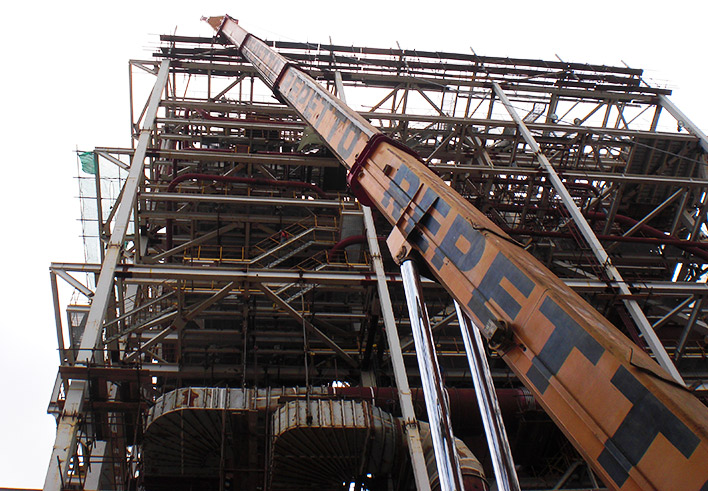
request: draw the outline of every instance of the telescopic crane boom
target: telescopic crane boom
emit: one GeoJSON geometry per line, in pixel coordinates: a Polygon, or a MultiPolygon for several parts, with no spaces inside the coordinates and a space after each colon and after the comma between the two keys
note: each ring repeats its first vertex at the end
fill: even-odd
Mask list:
{"type": "Polygon", "coordinates": [[[557,277],[430,170],[409,149],[382,134],[357,113],[320,86],[302,70],[240,27],[237,21],[227,16],[209,18],[208,22],[239,49],[244,58],[254,65],[264,82],[307,123],[312,126],[348,170],[350,187],[361,201],[376,207],[395,228],[388,242],[393,255],[401,259],[414,253],[427,263],[428,268],[482,330],[498,352],[608,486],[618,489],[708,489],[708,409],[557,277]]]}

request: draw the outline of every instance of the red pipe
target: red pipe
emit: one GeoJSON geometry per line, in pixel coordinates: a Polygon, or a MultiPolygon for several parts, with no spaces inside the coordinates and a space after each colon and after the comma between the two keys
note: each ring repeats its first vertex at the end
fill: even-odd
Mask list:
{"type": "MultiPolygon", "coordinates": [[[[334,253],[351,245],[365,243],[367,239],[365,235],[353,235],[355,236],[350,236],[341,240],[337,243],[329,250],[328,255],[334,253]]],[[[378,242],[385,242],[387,237],[381,236],[377,236],[378,242]]]]}
{"type": "Polygon", "coordinates": [[[251,153],[258,155],[272,155],[295,156],[308,156],[313,157],[312,155],[304,152],[293,151],[289,152],[269,151],[258,150],[251,153]]]}
{"type": "MultiPolygon", "coordinates": [[[[627,237],[615,235],[596,234],[596,237],[601,240],[620,242],[639,243],[658,245],[672,245],[686,250],[708,261],[708,251],[703,249],[708,249],[708,243],[680,240],[661,234],[667,238],[645,237],[639,237],[631,236],[627,237]]],[[[564,238],[575,238],[576,235],[566,232],[540,231],[531,229],[517,228],[503,228],[504,231],[510,234],[551,237],[564,238]]]]}
{"type": "MultiPolygon", "coordinates": [[[[269,151],[253,151],[247,155],[268,155],[291,156],[309,156],[312,158],[321,158],[318,156],[314,156],[308,153],[295,151],[293,152],[269,151]]],[[[214,153],[226,154],[230,155],[234,154],[234,150],[226,150],[222,148],[210,148],[189,146],[183,149],[193,152],[214,153]]],[[[162,153],[169,149],[155,148],[148,148],[148,156],[153,157],[159,157],[161,153],[162,153]]],[[[176,161],[180,159],[172,159],[176,161]]]]}
{"type": "MultiPolygon", "coordinates": [[[[703,249],[708,247],[708,243],[693,241],[688,241],[679,239],[672,235],[668,235],[661,231],[653,227],[643,224],[639,229],[643,232],[653,236],[667,244],[671,245],[675,245],[687,251],[708,261],[708,253],[703,249]]],[[[638,220],[622,215],[616,215],[615,220],[631,227],[637,224],[638,220]]],[[[606,219],[606,213],[589,211],[585,214],[591,218],[606,219]]]]}
{"type": "MultiPolygon", "coordinates": [[[[464,179],[472,182],[485,183],[491,180],[495,184],[505,184],[503,183],[514,184],[524,186],[530,186],[534,181],[534,176],[529,177],[528,179],[506,178],[494,177],[490,178],[479,176],[469,176],[464,179]]],[[[573,181],[564,181],[564,186],[570,189],[582,189],[587,190],[598,196],[600,193],[596,187],[588,183],[577,182],[573,181]]]]}
{"type": "Polygon", "coordinates": [[[197,108],[195,111],[206,120],[219,121],[242,122],[247,123],[256,123],[263,124],[265,127],[269,124],[288,125],[301,127],[305,125],[301,122],[295,121],[287,121],[265,120],[256,119],[248,118],[237,118],[221,117],[213,116],[203,109],[197,108]]]}
{"type": "MultiPolygon", "coordinates": [[[[474,389],[464,388],[447,388],[451,418],[454,428],[461,431],[469,429],[482,428],[482,422],[474,389]]],[[[369,401],[378,407],[384,408],[399,405],[398,390],[393,387],[328,387],[329,393],[334,396],[369,401]]],[[[500,407],[503,417],[512,419],[524,412],[539,409],[533,397],[526,389],[520,388],[518,389],[496,389],[500,407]]],[[[424,417],[426,413],[423,390],[418,388],[412,388],[411,395],[417,414],[424,417]]]]}

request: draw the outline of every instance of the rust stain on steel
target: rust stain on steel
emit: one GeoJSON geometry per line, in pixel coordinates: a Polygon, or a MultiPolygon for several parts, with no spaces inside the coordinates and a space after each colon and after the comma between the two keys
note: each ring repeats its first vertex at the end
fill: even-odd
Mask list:
{"type": "Polygon", "coordinates": [[[196,402],[199,397],[199,393],[191,389],[184,389],[182,392],[182,406],[187,407],[191,407],[196,406],[196,402]]]}

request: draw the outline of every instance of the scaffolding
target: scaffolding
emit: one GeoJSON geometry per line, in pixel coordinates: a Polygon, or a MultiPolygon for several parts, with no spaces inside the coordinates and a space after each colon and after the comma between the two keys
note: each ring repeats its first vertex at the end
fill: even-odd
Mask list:
{"type": "MultiPolygon", "coordinates": [[[[409,489],[422,486],[411,473],[412,443],[406,426],[427,420],[401,277],[386,248],[374,245],[391,231],[386,221],[362,207],[347,187],[345,170],[293,111],[276,99],[235,49],[217,39],[166,35],[153,60],[130,60],[132,148],[96,148],[92,218],[101,242],[100,262],[50,265],[61,364],[49,408],[59,427],[44,489],[409,489]],[[84,298],[61,309],[56,278],[64,280],[84,298]],[[411,387],[408,413],[395,388],[407,392],[395,370],[402,368],[411,387]],[[121,176],[120,195],[104,196],[109,176],[121,176]],[[149,96],[141,100],[138,73],[153,78],[149,96]],[[400,333],[400,350],[391,346],[393,329],[400,333]]],[[[268,43],[389,136],[411,148],[436,173],[587,300],[637,344],[702,396],[706,377],[708,242],[706,238],[708,138],[668,99],[671,91],[646,85],[641,69],[464,54],[276,41],[268,43]]],[[[523,489],[599,488],[594,474],[492,349],[489,359],[523,489]]],[[[493,475],[453,301],[439,284],[424,278],[423,285],[440,364],[448,390],[454,434],[480,461],[466,466],[468,475],[493,475]]],[[[430,459],[430,443],[423,440],[419,450],[430,459]]]]}

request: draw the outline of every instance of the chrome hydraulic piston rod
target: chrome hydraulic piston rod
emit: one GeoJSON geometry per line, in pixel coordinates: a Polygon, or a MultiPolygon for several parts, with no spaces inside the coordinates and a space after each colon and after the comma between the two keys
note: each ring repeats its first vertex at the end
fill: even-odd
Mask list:
{"type": "Polygon", "coordinates": [[[441,491],[449,491],[462,490],[462,475],[455,445],[447,399],[439,367],[427,310],[423,298],[419,274],[414,260],[408,259],[401,263],[401,271],[419,368],[438,471],[441,491]]]}
{"type": "Polygon", "coordinates": [[[485,352],[482,337],[479,331],[466,314],[460,309],[459,305],[455,300],[455,307],[475,389],[476,396],[481,414],[496,479],[498,491],[521,491],[513,460],[497,397],[485,352]]]}

